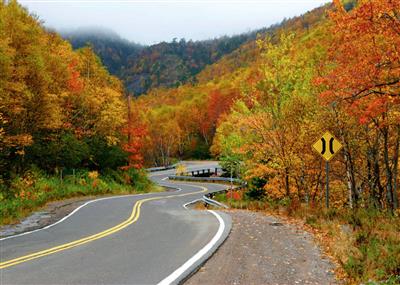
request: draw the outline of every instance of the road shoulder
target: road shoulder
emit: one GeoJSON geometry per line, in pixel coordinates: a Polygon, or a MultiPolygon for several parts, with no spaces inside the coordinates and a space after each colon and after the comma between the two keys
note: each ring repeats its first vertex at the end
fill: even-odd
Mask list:
{"type": "Polygon", "coordinates": [[[220,285],[229,284],[337,284],[334,277],[334,267],[328,258],[323,256],[318,246],[314,243],[312,235],[290,224],[285,223],[277,218],[260,213],[234,210],[236,211],[228,211],[232,218],[233,224],[230,236],[220,248],[185,284],[193,285],[198,284],[216,284],[220,285]]]}

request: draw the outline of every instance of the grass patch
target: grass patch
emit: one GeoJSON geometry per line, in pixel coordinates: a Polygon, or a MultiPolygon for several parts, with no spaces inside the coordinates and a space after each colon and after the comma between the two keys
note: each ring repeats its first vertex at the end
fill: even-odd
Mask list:
{"type": "Polygon", "coordinates": [[[50,176],[40,173],[40,171],[30,171],[21,176],[15,177],[7,188],[3,184],[0,190],[0,225],[13,223],[25,217],[35,210],[43,206],[48,202],[75,197],[86,196],[109,195],[117,195],[137,193],[156,192],[162,191],[162,188],[155,185],[148,179],[145,172],[133,169],[126,171],[114,171],[110,170],[102,174],[95,171],[80,171],[73,175],[67,176],[62,179],[58,176],[50,176]]]}

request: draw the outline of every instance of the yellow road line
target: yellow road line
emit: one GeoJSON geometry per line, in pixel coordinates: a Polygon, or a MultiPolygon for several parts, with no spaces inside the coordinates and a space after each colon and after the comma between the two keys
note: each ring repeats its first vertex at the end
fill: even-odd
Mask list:
{"type": "Polygon", "coordinates": [[[2,269],[16,265],[22,263],[45,256],[52,254],[85,244],[110,235],[119,231],[125,228],[135,222],[139,219],[141,206],[145,202],[155,200],[166,199],[191,195],[202,193],[207,191],[207,188],[200,186],[194,186],[202,188],[202,190],[197,192],[182,194],[166,196],[161,196],[149,198],[138,200],[135,204],[129,217],[129,218],[117,225],[108,229],[93,235],[88,236],[77,240],[44,250],[36,252],[13,259],[6,261],[0,263],[0,269],[2,269]]]}

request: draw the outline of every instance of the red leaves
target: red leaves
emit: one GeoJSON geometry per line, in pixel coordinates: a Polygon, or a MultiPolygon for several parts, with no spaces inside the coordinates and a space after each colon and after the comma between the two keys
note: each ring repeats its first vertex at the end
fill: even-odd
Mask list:
{"type": "Polygon", "coordinates": [[[123,150],[129,154],[128,158],[129,160],[129,165],[121,168],[126,170],[127,169],[134,168],[138,169],[143,166],[144,160],[141,150],[143,146],[144,142],[144,138],[146,137],[147,133],[147,128],[143,125],[139,124],[135,126],[129,126],[123,130],[123,134],[128,135],[128,142],[123,145],[123,150]]]}
{"type": "Polygon", "coordinates": [[[359,120],[361,124],[365,124],[375,117],[376,117],[387,111],[387,98],[377,98],[373,100],[371,100],[367,103],[369,103],[363,111],[363,112],[359,120]]]}
{"type": "Polygon", "coordinates": [[[201,127],[204,131],[208,131],[214,127],[215,128],[218,122],[222,115],[227,113],[232,105],[234,101],[238,96],[234,90],[230,90],[229,92],[223,93],[219,90],[215,90],[209,93],[207,108],[207,120],[204,121],[201,127]]]}
{"type": "Polygon", "coordinates": [[[233,199],[237,201],[238,201],[242,200],[243,196],[243,192],[236,190],[232,191],[228,191],[226,194],[226,198],[229,199],[233,199]]]}
{"type": "Polygon", "coordinates": [[[358,6],[347,13],[340,9],[340,1],[334,1],[339,8],[337,12],[331,14],[331,19],[335,22],[332,30],[334,37],[328,55],[333,67],[328,74],[314,80],[317,85],[323,86],[327,89],[319,95],[324,104],[343,103],[350,113],[358,117],[361,124],[367,123],[373,118],[382,114],[398,103],[389,98],[398,93],[400,86],[400,48],[400,32],[395,29],[400,26],[400,20],[392,15],[400,12],[400,5],[393,3],[398,1],[375,0],[366,2],[360,2],[358,6]]]}
{"type": "Polygon", "coordinates": [[[74,60],[68,65],[68,70],[70,73],[70,78],[67,82],[67,86],[70,91],[74,93],[78,93],[82,91],[83,87],[83,81],[81,80],[79,71],[76,70],[77,62],[78,61],[74,60]]]}

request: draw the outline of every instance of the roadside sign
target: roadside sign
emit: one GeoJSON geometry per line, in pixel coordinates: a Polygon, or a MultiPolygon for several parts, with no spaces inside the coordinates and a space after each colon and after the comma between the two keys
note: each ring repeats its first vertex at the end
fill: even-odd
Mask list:
{"type": "Polygon", "coordinates": [[[326,161],[330,161],[342,148],[343,146],[331,133],[327,132],[319,138],[312,146],[315,151],[326,161]]]}
{"type": "Polygon", "coordinates": [[[326,208],[329,208],[329,161],[341,150],[343,146],[342,145],[331,133],[327,132],[325,132],[325,134],[320,137],[312,146],[313,149],[325,160],[326,176],[326,197],[325,195],[326,201],[326,208]]]}

